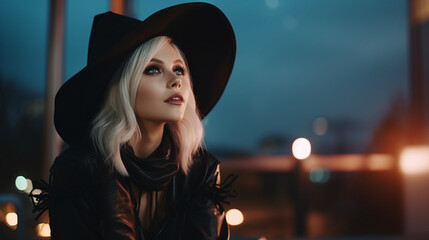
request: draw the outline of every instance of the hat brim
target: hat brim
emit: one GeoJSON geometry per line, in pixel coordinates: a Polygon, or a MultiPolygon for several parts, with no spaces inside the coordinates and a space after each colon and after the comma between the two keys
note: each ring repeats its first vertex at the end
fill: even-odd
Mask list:
{"type": "Polygon", "coordinates": [[[211,4],[203,3],[188,3],[174,6],[158,11],[139,24],[134,31],[128,34],[116,45],[106,52],[104,56],[89,64],[65,83],[59,90],[55,99],[55,110],[54,121],[58,134],[69,144],[74,144],[88,136],[91,126],[91,121],[99,111],[107,93],[107,89],[116,71],[134,50],[144,42],[156,36],[168,36],[180,47],[187,59],[193,82],[194,93],[202,119],[208,114],[218,101],[225,88],[233,68],[236,51],[236,45],[235,36],[231,24],[221,10],[211,4]]]}

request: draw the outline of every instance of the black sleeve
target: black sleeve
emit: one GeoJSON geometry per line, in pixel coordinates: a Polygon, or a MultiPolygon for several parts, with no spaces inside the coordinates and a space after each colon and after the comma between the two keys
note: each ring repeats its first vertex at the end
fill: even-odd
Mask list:
{"type": "Polygon", "coordinates": [[[80,152],[73,149],[69,149],[62,153],[55,161],[51,168],[49,202],[49,213],[51,232],[51,237],[53,240],[57,239],[61,240],[66,239],[101,239],[99,224],[97,221],[97,211],[95,207],[95,195],[92,191],[93,184],[89,173],[90,169],[88,156],[79,154],[80,152]]]}
{"type": "Polygon", "coordinates": [[[137,237],[135,222],[135,215],[133,203],[131,197],[131,193],[126,182],[121,178],[115,175],[106,178],[99,188],[99,198],[100,218],[102,233],[105,240],[135,240],[137,237]]]}
{"type": "Polygon", "coordinates": [[[228,177],[223,183],[219,182],[220,178],[220,174],[219,170],[220,162],[212,155],[206,151],[200,153],[190,174],[192,189],[191,197],[187,203],[188,213],[187,215],[188,219],[185,229],[185,239],[229,239],[229,228],[225,218],[225,213],[223,208],[223,204],[228,202],[225,200],[233,195],[231,188],[231,186],[236,177],[228,177]]]}
{"type": "Polygon", "coordinates": [[[109,168],[102,163],[98,162],[94,156],[83,150],[75,147],[63,153],[57,158],[51,169],[50,186],[52,193],[49,199],[49,213],[52,239],[103,239],[108,240],[112,239],[135,240],[136,238],[134,209],[129,192],[124,181],[109,168]]]}

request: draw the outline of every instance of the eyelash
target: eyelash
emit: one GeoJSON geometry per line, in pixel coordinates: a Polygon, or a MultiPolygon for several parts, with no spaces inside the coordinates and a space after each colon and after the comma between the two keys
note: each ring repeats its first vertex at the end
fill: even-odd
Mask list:
{"type": "MultiPolygon", "coordinates": [[[[157,74],[161,72],[159,67],[154,65],[150,66],[148,66],[144,71],[144,73],[148,75],[157,74]],[[151,73],[152,69],[153,70],[159,71],[156,73],[151,73]]],[[[182,66],[178,66],[174,68],[174,72],[175,72],[178,70],[182,72],[178,75],[185,75],[186,73],[186,72],[185,68],[181,67],[182,66]]]]}

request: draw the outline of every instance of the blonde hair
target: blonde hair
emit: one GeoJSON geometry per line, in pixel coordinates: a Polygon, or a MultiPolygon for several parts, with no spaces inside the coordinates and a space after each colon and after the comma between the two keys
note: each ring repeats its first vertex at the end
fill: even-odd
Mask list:
{"type": "MultiPolygon", "coordinates": [[[[186,66],[189,71],[185,56],[179,48],[173,43],[171,38],[164,36],[159,36],[148,40],[139,46],[131,55],[122,67],[121,66],[115,75],[106,100],[100,111],[92,122],[91,139],[107,164],[112,167],[123,176],[128,176],[128,172],[123,163],[120,154],[120,149],[123,144],[129,141],[132,137],[141,138],[140,131],[135,112],[135,102],[138,88],[144,69],[155,54],[160,49],[166,44],[171,44],[181,55],[185,62],[186,66]]],[[[166,123],[173,139],[179,164],[182,171],[187,174],[193,162],[193,156],[200,148],[204,133],[198,108],[197,109],[195,98],[193,91],[191,91],[183,119],[180,121],[172,123],[166,123]]]]}

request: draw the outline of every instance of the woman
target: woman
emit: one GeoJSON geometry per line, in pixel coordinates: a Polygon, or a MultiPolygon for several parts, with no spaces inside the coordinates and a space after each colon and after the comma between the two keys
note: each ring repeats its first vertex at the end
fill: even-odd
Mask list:
{"type": "Polygon", "coordinates": [[[88,65],[64,84],[57,93],[55,104],[55,126],[59,134],[70,146],[57,157],[51,169],[50,184],[37,187],[46,189],[41,195],[31,196],[39,199],[34,211],[49,210],[52,239],[229,239],[229,232],[222,205],[231,194],[230,187],[236,177],[230,176],[220,183],[219,161],[201,147],[203,132],[201,120],[214,106],[222,94],[231,73],[235,57],[235,37],[229,21],[219,9],[207,3],[188,3],[166,8],[141,21],[109,12],[95,16],[91,33],[88,56],[88,65]]]}

